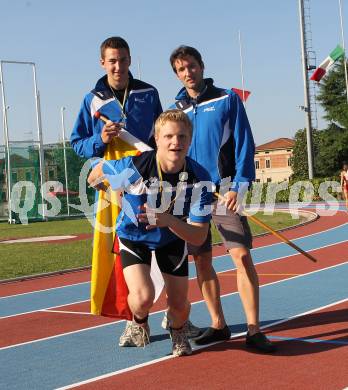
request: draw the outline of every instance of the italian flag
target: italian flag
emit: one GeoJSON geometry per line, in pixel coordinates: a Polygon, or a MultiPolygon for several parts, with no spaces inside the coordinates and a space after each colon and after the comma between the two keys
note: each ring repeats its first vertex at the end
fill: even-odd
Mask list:
{"type": "Polygon", "coordinates": [[[311,80],[319,82],[326,73],[337,60],[344,55],[344,51],[343,48],[339,45],[337,45],[337,46],[329,55],[319,66],[314,72],[311,77],[311,80]]]}

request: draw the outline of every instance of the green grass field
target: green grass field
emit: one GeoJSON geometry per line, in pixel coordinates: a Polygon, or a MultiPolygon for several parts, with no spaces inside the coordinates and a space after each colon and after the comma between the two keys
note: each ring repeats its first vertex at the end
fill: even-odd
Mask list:
{"type": "MultiPolygon", "coordinates": [[[[77,241],[57,243],[29,243],[7,244],[0,244],[0,280],[61,270],[87,266],[91,265],[92,242],[92,238],[77,241]]],[[[9,225],[5,223],[0,223],[0,240],[8,239],[60,235],[64,235],[91,234],[93,230],[88,220],[84,219],[30,223],[27,225],[9,225]]],[[[271,216],[267,216],[260,213],[256,214],[257,217],[276,230],[291,226],[302,221],[300,220],[293,220],[289,214],[278,212],[271,216]]],[[[264,232],[260,227],[250,223],[253,235],[259,234],[264,232]]],[[[214,227],[213,232],[213,242],[220,242],[219,236],[214,227]]]]}

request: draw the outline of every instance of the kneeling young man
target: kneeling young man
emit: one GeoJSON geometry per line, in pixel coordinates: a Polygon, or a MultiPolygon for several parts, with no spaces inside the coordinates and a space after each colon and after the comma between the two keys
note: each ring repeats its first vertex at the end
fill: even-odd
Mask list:
{"type": "Polygon", "coordinates": [[[148,324],[148,314],[154,302],[155,290],[150,276],[151,260],[151,252],[155,252],[157,262],[163,276],[167,296],[168,314],[170,321],[170,330],[173,346],[173,356],[189,355],[192,351],[186,332],[186,324],[190,310],[190,304],[187,299],[188,289],[188,255],[186,241],[198,246],[205,241],[209,229],[211,196],[210,187],[210,176],[205,169],[187,156],[192,136],[192,125],[186,114],[179,110],[170,110],[161,114],[155,124],[155,136],[157,151],[144,152],[140,156],[130,157],[115,161],[102,161],[94,168],[88,178],[89,184],[97,187],[102,179],[106,179],[113,189],[124,189],[122,211],[118,217],[116,230],[119,240],[119,248],[125,279],[129,290],[128,303],[133,315],[133,320],[127,322],[125,330],[120,339],[119,346],[143,346],[149,342],[150,330],[148,324]],[[161,204],[163,198],[168,200],[161,204]]]}

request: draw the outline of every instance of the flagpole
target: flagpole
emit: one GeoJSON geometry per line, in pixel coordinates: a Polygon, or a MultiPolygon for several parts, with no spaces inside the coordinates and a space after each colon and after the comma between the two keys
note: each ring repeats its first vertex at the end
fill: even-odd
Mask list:
{"type": "Polygon", "coordinates": [[[242,93],[243,99],[242,99],[244,106],[245,107],[246,107],[245,94],[244,81],[243,64],[242,50],[241,37],[241,33],[239,29],[238,31],[239,42],[240,60],[241,77],[242,85],[242,93]]]}
{"type": "Polygon", "coordinates": [[[138,69],[138,79],[141,80],[141,76],[140,63],[140,57],[138,57],[137,65],[138,69]]]}
{"type": "Polygon", "coordinates": [[[347,105],[348,103],[348,82],[347,65],[345,47],[345,41],[344,36],[343,21],[342,8],[342,4],[341,0],[339,0],[339,9],[340,17],[341,33],[342,45],[344,52],[344,65],[345,77],[346,89],[347,105]]]}

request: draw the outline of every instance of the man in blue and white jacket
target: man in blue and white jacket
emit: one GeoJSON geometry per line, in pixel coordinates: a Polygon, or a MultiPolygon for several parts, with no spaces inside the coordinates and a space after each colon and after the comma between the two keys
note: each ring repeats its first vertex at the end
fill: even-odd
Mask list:
{"type": "Polygon", "coordinates": [[[146,144],[154,145],[153,136],[154,124],[162,109],[157,89],[149,84],[133,78],[129,70],[131,62],[130,50],[126,41],[120,37],[112,37],[105,40],[100,47],[101,55],[100,62],[106,73],[97,83],[94,89],[86,95],[83,101],[71,135],[71,144],[74,150],[79,156],[87,158],[103,156],[107,146],[113,138],[118,136],[122,128],[126,129],[130,134],[146,144]],[[95,115],[96,111],[110,120],[105,124],[95,115]]]}
{"type": "MultiPolygon", "coordinates": [[[[170,55],[170,61],[173,71],[184,86],[179,92],[173,106],[184,111],[193,123],[193,136],[189,156],[202,165],[210,174],[223,201],[212,214],[213,220],[236,266],[238,288],[246,316],[248,327],[246,345],[264,352],[273,352],[276,348],[259,329],[259,286],[258,277],[251,257],[252,237],[246,217],[237,214],[238,202],[241,195],[255,179],[254,157],[255,145],[247,116],[243,104],[237,95],[231,90],[214,87],[212,79],[203,79],[204,65],[201,55],[194,47],[180,46],[170,55]]],[[[202,335],[195,339],[196,344],[206,344],[215,341],[229,339],[231,332],[225,321],[221,306],[219,282],[212,264],[211,235],[202,246],[196,247],[191,245],[188,250],[194,257],[199,285],[211,316],[212,324],[202,335]]]]}

